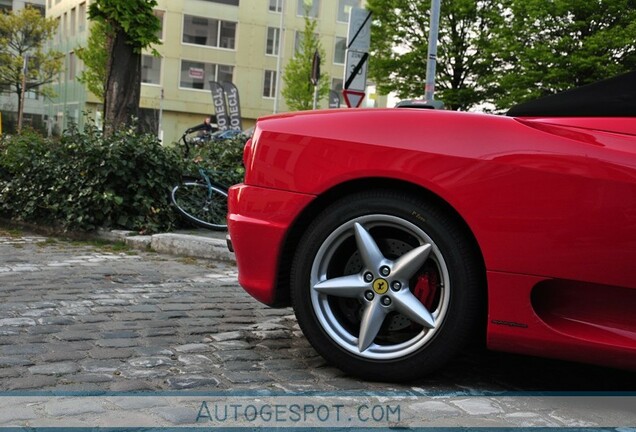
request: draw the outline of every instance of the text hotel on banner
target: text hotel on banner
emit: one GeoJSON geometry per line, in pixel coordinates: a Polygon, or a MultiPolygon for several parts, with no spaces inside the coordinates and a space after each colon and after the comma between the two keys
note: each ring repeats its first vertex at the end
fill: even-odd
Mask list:
{"type": "Polygon", "coordinates": [[[365,95],[368,64],[368,52],[370,45],[371,21],[371,12],[361,8],[351,8],[348,33],[348,40],[344,78],[344,85],[343,96],[348,107],[359,107],[365,95]]]}
{"type": "Polygon", "coordinates": [[[242,130],[242,122],[241,118],[240,109],[239,93],[237,87],[233,83],[229,82],[221,82],[226,97],[227,103],[227,109],[229,120],[229,129],[238,130],[242,130]]]}
{"type": "Polygon", "coordinates": [[[237,88],[232,82],[223,82],[209,81],[213,103],[217,120],[218,130],[223,131],[230,129],[242,130],[242,122],[241,118],[239,93],[237,88]]]}

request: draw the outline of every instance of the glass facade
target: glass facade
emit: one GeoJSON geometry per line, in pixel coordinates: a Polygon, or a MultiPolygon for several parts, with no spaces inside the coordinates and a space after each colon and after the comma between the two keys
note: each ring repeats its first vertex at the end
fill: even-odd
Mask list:
{"type": "Polygon", "coordinates": [[[147,84],[161,85],[161,67],[162,59],[151,55],[142,55],[141,66],[141,82],[147,84]]]}
{"type": "Polygon", "coordinates": [[[280,13],[282,10],[282,1],[284,0],[269,0],[269,11],[280,13]]]}
{"type": "Polygon", "coordinates": [[[312,18],[316,18],[319,16],[320,0],[297,0],[297,16],[304,16],[306,15],[312,18]]]}
{"type": "Polygon", "coordinates": [[[263,97],[268,98],[274,98],[276,91],[276,78],[277,74],[276,71],[270,70],[264,70],[263,97]]]}
{"type": "Polygon", "coordinates": [[[180,88],[191,89],[210,90],[209,81],[227,81],[231,82],[233,78],[233,66],[201,62],[197,61],[181,60],[180,83],[180,88]]]}
{"type": "Polygon", "coordinates": [[[279,45],[279,39],[280,29],[276,27],[268,27],[267,32],[266,50],[266,54],[271,55],[278,55],[279,45]]]}
{"type": "Polygon", "coordinates": [[[338,0],[338,11],[337,22],[347,22],[348,24],[350,11],[353,7],[361,7],[361,0],[338,0]]]}
{"type": "Polygon", "coordinates": [[[336,41],[334,51],[334,57],[333,62],[336,64],[344,64],[345,62],[346,51],[347,39],[343,37],[336,37],[335,39],[336,41]]]}
{"type": "Polygon", "coordinates": [[[199,45],[218,48],[235,49],[235,41],[236,37],[237,23],[202,17],[189,15],[184,15],[182,41],[184,43],[199,45]]]}

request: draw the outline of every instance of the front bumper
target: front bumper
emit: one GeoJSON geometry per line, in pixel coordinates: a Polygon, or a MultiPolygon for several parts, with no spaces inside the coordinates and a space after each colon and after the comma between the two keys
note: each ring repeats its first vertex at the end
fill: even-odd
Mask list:
{"type": "Polygon", "coordinates": [[[300,213],[315,197],[310,195],[238,184],[229,189],[229,212],[228,216],[229,246],[235,253],[238,269],[240,285],[251,295],[258,300],[268,305],[272,305],[276,302],[277,279],[278,269],[284,241],[289,229],[300,213]]]}

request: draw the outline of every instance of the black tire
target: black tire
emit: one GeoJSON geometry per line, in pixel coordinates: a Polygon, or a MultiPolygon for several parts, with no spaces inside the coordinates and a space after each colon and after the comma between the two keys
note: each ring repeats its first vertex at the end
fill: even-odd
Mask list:
{"type": "Polygon", "coordinates": [[[208,192],[208,186],[202,178],[187,177],[178,185],[173,188],[170,195],[172,203],[174,204],[178,212],[194,225],[213,230],[222,231],[227,229],[227,206],[228,194],[226,188],[220,185],[212,183],[212,188],[208,192]]]}
{"type": "Polygon", "coordinates": [[[410,195],[389,190],[365,192],[346,197],[327,207],[310,225],[301,239],[291,266],[291,299],[300,327],[314,348],[330,362],[348,373],[368,380],[397,382],[412,380],[425,376],[446,363],[470,340],[474,330],[480,328],[482,305],[485,298],[482,266],[465,231],[445,211],[410,195]]]}

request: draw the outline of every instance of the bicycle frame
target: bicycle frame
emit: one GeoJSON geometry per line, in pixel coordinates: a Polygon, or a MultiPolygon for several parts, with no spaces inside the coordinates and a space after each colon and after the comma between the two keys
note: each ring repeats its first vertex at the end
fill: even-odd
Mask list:
{"type": "MultiPolygon", "coordinates": [[[[209,190],[213,185],[207,170],[205,168],[199,167],[198,170],[199,174],[205,181],[207,185],[209,190]]],[[[185,149],[184,158],[188,158],[190,150],[190,143],[186,138],[187,132],[182,135],[180,140],[184,142],[185,149]]],[[[219,186],[226,188],[223,184],[218,183],[219,186]]]]}
{"type": "Polygon", "coordinates": [[[209,176],[208,177],[207,171],[203,168],[199,168],[199,173],[201,177],[205,180],[207,187],[207,195],[208,193],[207,199],[210,200],[212,193],[212,188],[213,186],[209,176]]]}
{"type": "MultiPolygon", "coordinates": [[[[227,211],[227,187],[220,183],[214,181],[214,170],[209,170],[196,164],[198,175],[184,175],[182,181],[172,188],[170,197],[178,212],[195,225],[210,229],[217,230],[228,229],[224,218],[227,211]],[[195,195],[189,195],[186,191],[184,196],[180,191],[189,190],[199,190],[195,195]],[[224,210],[222,214],[219,210],[224,210]]],[[[184,158],[189,159],[190,147],[195,144],[186,139],[187,132],[180,137],[185,146],[184,158]]]]}

